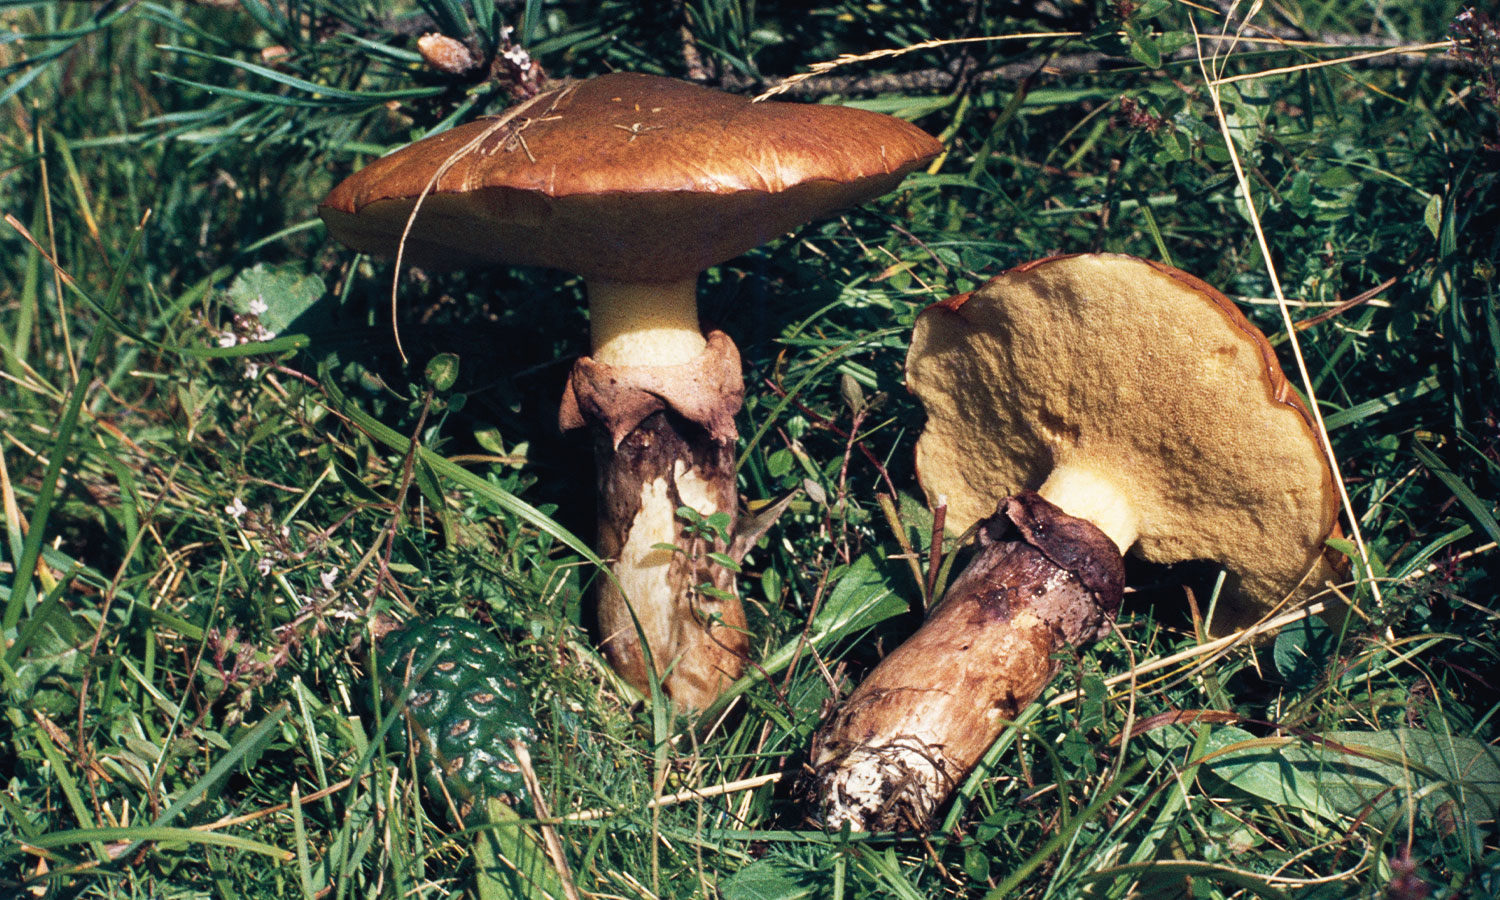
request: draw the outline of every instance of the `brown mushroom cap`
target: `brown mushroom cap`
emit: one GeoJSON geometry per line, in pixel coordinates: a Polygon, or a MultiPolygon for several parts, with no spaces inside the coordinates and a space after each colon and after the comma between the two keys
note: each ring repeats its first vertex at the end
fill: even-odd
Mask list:
{"type": "MultiPolygon", "coordinates": [[[[1231,571],[1229,603],[1222,604],[1215,631],[1253,621],[1289,597],[1296,603],[1321,589],[1332,570],[1324,558],[1324,541],[1336,527],[1337,503],[1332,476],[1309,413],[1286,380],[1266,339],[1223,294],[1194,277],[1164,265],[1120,255],[1055,257],[1014,268],[975,291],[930,307],[919,317],[907,362],[908,385],[926,407],[929,424],[916,449],[920,481],[933,504],[947,503],[947,527],[958,532],[993,512],[999,499],[1055,480],[1085,485],[1062,491],[1089,505],[1099,493],[1104,519],[1124,515],[1127,549],[1154,562],[1213,559],[1231,571]],[[1114,491],[1127,509],[1116,511],[1114,491]]],[[[1056,500],[1073,515],[1090,516],[1056,500]]]]}
{"type": "Polygon", "coordinates": [[[424,201],[407,241],[406,256],[414,264],[447,268],[478,263],[540,265],[613,281],[657,283],[682,280],[836,209],[861,203],[895,188],[906,174],[936,155],[941,145],[920,129],[891,117],[847,107],[770,102],[761,103],[673,79],[641,74],[612,74],[564,86],[506,112],[510,121],[480,120],[417,142],[366,167],[340,184],[319,209],[333,237],[358,250],[392,255],[417,198],[447,164],[424,201]]]}

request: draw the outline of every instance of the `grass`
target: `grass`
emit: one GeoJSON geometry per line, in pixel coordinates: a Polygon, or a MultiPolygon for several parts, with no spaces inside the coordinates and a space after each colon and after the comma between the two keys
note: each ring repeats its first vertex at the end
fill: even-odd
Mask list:
{"type": "MultiPolygon", "coordinates": [[[[0,62],[0,498],[4,656],[0,672],[0,895],[23,897],[454,897],[476,889],[475,855],[385,736],[391,713],[371,679],[371,637],[389,623],[450,613],[481,621],[511,647],[546,735],[532,754],[566,864],[585,897],[1493,897],[1498,891],[1495,639],[1500,448],[1496,33],[1489,19],[1442,0],[1392,5],[1349,0],[1217,10],[1190,4],[847,4],[451,2],[392,8],[345,3],[4,3],[0,62]],[[1307,618],[1267,642],[1204,651],[1181,602],[1183,578],[1209,603],[1216,573],[1137,568],[1118,634],[1069,658],[1047,696],[997,743],[937,832],[923,839],[824,833],[803,820],[794,777],[822,713],[921,620],[932,528],[909,462],[922,415],[901,384],[905,345],[916,312],[1013,264],[1053,252],[1116,250],[1171,262],[1224,289],[1275,340],[1295,383],[1318,398],[1364,548],[1347,594],[1359,611],[1343,629],[1307,618]],[[327,243],[314,207],[337,180],[392,146],[507,104],[515,80],[450,77],[422,67],[414,36],[429,29],[471,38],[480,53],[519,44],[553,77],[631,70],[706,76],[747,92],[844,56],[924,45],[831,68],[863,83],[851,102],[910,118],[945,140],[946,156],[891,197],[807,228],[710,272],[703,306],[740,344],[751,394],[739,422],[741,491],[752,507],[802,489],[741,577],[763,673],[740,684],[733,713],[695,730],[614,683],[587,633],[592,501],[589,448],[555,434],[555,402],[586,327],[576,280],[542,270],[399,274],[404,367],[391,340],[390,265],[327,243]],[[457,384],[435,391],[423,368],[442,352],[460,357],[457,384]],[[1077,34],[948,44],[950,38],[1077,34]]],[[[503,881],[523,897],[556,880],[503,881]]],[[[497,841],[498,857],[526,855],[526,843],[497,841]]]]}

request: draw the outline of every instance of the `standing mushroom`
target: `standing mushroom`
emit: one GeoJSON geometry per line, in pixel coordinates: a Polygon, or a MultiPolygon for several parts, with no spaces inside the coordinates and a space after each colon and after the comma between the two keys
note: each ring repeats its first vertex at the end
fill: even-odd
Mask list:
{"type": "Polygon", "coordinates": [[[885,194],[941,148],[925,132],[892,117],[839,106],[763,103],[655,75],[613,74],[567,85],[534,97],[497,119],[474,122],[408,146],[347,178],[319,208],[332,236],[357,250],[393,255],[404,242],[404,259],[430,267],[527,264],[557,268],[584,276],[589,296],[592,352],[573,367],[559,417],[563,429],[595,426],[599,485],[599,554],[611,560],[617,584],[600,584],[599,619],[606,657],[639,690],[649,685],[642,636],[666,690],[679,710],[707,707],[742,671],[749,641],[732,573],[708,555],[728,552],[725,541],[685,531],[678,507],[734,516],[737,500],[733,453],[743,388],[737,349],[725,333],[701,327],[695,300],[698,274],[808,221],[885,194]]]}
{"type": "Polygon", "coordinates": [[[1055,651],[1107,633],[1124,586],[1123,552],[1157,562],[1217,560],[1230,574],[1210,627],[1220,631],[1256,620],[1284,604],[1302,604],[1335,574],[1323,544],[1337,528],[1333,478],[1311,417],[1282,374],[1270,345],[1226,297],[1202,281],[1168,266],[1120,255],[1054,257],[1014,268],[973,292],[936,304],[919,316],[907,361],[907,380],[929,416],[915,456],[920,480],[932,506],[947,506],[947,527],[959,532],[980,521],[980,550],[916,634],[882,661],[813,740],[814,790],[826,826],[873,830],[922,829],[1005,726],[1039,695],[1056,668],[1055,651]]]}

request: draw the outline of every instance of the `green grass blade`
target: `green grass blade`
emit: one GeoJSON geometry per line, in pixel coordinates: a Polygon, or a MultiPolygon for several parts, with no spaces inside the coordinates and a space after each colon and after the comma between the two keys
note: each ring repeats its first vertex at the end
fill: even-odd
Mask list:
{"type": "MultiPolygon", "coordinates": [[[[163,827],[174,820],[216,786],[249,755],[259,750],[278,732],[281,720],[288,715],[290,708],[286,705],[281,705],[236,742],[194,785],[185,791],[164,811],[154,820],[153,827],[163,827]]],[[[285,855],[287,851],[276,851],[285,855]]]]}
{"type": "MultiPolygon", "coordinates": [[[[172,45],[162,45],[157,49],[207,61],[228,65],[287,88],[311,95],[314,106],[325,106],[330,101],[365,104],[384,103],[393,100],[409,99],[432,96],[440,92],[440,88],[411,88],[392,91],[353,91],[316,83],[269,68],[234,58],[172,45]]],[[[277,99],[278,95],[257,94],[262,97],[277,99]]],[[[211,89],[212,85],[198,84],[200,88],[211,89]]]]}
{"type": "Polygon", "coordinates": [[[1420,439],[1412,444],[1415,455],[1430,472],[1442,482],[1492,541],[1500,542],[1500,525],[1489,505],[1458,477],[1444,461],[1424,445],[1420,439]]]}
{"type": "MultiPolygon", "coordinates": [[[[94,820],[72,774],[72,766],[55,745],[44,727],[36,723],[33,727],[33,736],[52,769],[52,773],[75,819],[86,827],[82,830],[88,831],[94,827],[94,820]]],[[[107,863],[110,857],[100,838],[87,840],[100,863],[107,863]]]]}
{"type": "Polygon", "coordinates": [[[983,900],[1001,900],[1014,892],[1037,869],[1067,844],[1082,826],[1096,818],[1111,801],[1130,784],[1146,765],[1146,759],[1139,759],[1126,767],[1105,786],[1093,802],[1050,838],[1029,858],[985,895],[983,900]]]}
{"type": "MultiPolygon", "coordinates": [[[[418,454],[437,473],[471,490],[554,538],[611,577],[609,567],[585,543],[533,506],[426,447],[418,447],[418,454]]],[[[347,418],[356,426],[378,442],[399,453],[410,452],[410,440],[372,417],[357,405],[349,401],[330,380],[324,379],[321,383],[331,402],[329,410],[347,418]]]]}
{"type": "MultiPolygon", "coordinates": [[[[73,435],[85,397],[99,363],[104,340],[109,331],[107,319],[96,325],[79,362],[79,374],[55,432],[48,464],[43,474],[20,558],[16,561],[10,596],[0,623],[0,632],[7,632],[17,626],[31,591],[31,583],[47,532],[47,523],[52,512],[62,467],[73,441],[73,435]]],[[[115,274],[114,280],[101,307],[106,312],[112,312],[120,297],[130,265],[140,247],[145,230],[143,221],[135,230],[115,274]]],[[[18,657],[7,651],[7,659],[12,665],[18,657]]]]}
{"type": "Polygon", "coordinates": [[[144,842],[177,842],[222,847],[267,856],[279,862],[289,862],[295,857],[291,852],[262,842],[218,832],[177,827],[147,826],[129,826],[62,830],[39,836],[31,844],[44,849],[58,848],[85,843],[129,841],[128,847],[111,851],[111,857],[125,858],[144,842]]]}

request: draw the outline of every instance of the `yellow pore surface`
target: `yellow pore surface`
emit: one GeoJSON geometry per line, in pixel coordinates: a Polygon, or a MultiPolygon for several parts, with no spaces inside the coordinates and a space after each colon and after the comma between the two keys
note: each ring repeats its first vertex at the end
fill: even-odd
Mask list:
{"type": "MultiPolygon", "coordinates": [[[[916,450],[919,477],[932,505],[948,504],[947,528],[956,533],[995,511],[997,501],[1021,489],[1039,489],[1047,479],[1105,483],[1111,508],[1124,496],[1137,531],[1133,552],[1151,561],[1216,560],[1237,576],[1230,588],[1240,601],[1226,622],[1261,615],[1286,597],[1321,587],[1321,576],[1298,589],[1306,574],[1327,575],[1319,559],[1336,514],[1331,474],[1313,431],[1262,336],[1222,295],[1188,275],[1128,256],[1092,255],[1056,258],[1020,267],[991,281],[968,297],[933,306],[919,317],[907,363],[908,385],[925,406],[929,422],[916,450]]],[[[1087,497],[1066,503],[1065,511],[1088,518],[1087,497]]]]}

